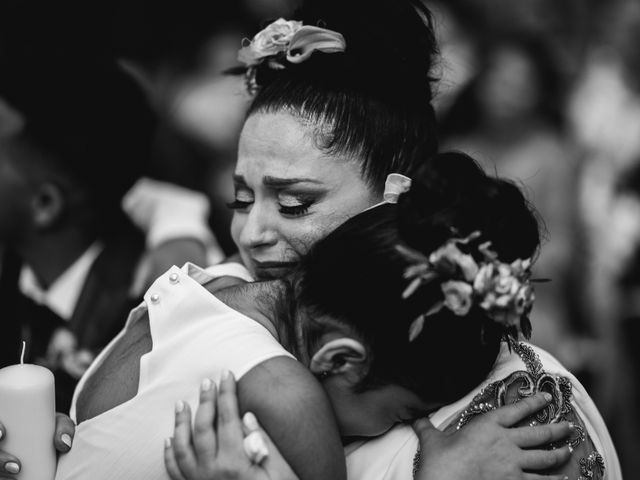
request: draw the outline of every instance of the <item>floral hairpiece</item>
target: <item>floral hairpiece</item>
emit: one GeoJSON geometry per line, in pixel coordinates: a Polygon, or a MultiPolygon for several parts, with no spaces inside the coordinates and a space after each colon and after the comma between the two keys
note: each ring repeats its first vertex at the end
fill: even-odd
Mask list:
{"type": "Polygon", "coordinates": [[[282,69],[286,68],[286,62],[296,64],[304,62],[316,51],[327,53],[345,52],[346,44],[344,37],[340,33],[316,26],[304,26],[302,22],[280,18],[255,35],[252,40],[244,39],[242,48],[238,51],[238,60],[247,67],[246,77],[248,90],[253,94],[257,90],[256,73],[256,67],[264,62],[272,69],[282,69]]]}
{"type": "Polygon", "coordinates": [[[412,264],[404,271],[404,277],[410,282],[402,294],[404,299],[409,298],[423,285],[436,280],[440,282],[443,299],[435,304],[431,309],[414,320],[409,329],[409,342],[413,341],[420,335],[427,317],[447,308],[459,316],[466,316],[474,305],[484,310],[491,319],[505,327],[508,331],[522,332],[527,338],[530,334],[530,325],[528,316],[531,311],[535,296],[531,281],[531,261],[527,259],[519,259],[509,264],[500,261],[497,254],[490,249],[492,243],[486,242],[474,248],[475,241],[481,236],[481,232],[475,232],[465,238],[457,238],[451,239],[427,257],[420,252],[399,244],[396,249],[412,264]],[[475,248],[482,260],[478,261],[469,253],[464,253],[463,249],[468,251],[475,248]]]}

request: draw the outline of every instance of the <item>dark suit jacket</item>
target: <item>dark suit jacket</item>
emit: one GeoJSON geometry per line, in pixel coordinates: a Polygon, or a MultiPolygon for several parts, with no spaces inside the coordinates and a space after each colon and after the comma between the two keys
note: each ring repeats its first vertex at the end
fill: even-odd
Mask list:
{"type": "MultiPolygon", "coordinates": [[[[11,251],[5,252],[0,280],[0,367],[19,363],[22,339],[29,342],[25,361],[30,363],[45,356],[53,332],[62,326],[68,329],[76,336],[79,349],[87,349],[96,354],[121,330],[131,309],[142,300],[131,297],[130,290],[136,266],[144,250],[144,238],[139,232],[131,230],[108,242],[91,267],[72,316],[67,322],[47,308],[36,304],[19,292],[17,284],[21,265],[20,259],[11,251]]],[[[56,404],[58,412],[68,412],[73,392],[77,381],[62,369],[53,372],[56,378],[56,404]]]]}

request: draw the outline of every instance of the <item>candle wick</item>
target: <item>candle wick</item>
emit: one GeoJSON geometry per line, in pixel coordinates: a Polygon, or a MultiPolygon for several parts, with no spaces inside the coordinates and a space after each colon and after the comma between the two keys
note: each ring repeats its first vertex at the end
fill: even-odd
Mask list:
{"type": "Polygon", "coordinates": [[[22,343],[22,350],[20,362],[22,364],[24,364],[24,358],[26,346],[26,342],[24,340],[22,343]]]}

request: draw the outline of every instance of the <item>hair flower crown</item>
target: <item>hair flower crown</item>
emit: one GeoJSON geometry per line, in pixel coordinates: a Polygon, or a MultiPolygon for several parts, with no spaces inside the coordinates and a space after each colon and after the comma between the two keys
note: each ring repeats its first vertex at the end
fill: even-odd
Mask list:
{"type": "Polygon", "coordinates": [[[488,242],[477,245],[477,239],[482,235],[477,230],[467,237],[450,239],[442,246],[427,256],[418,251],[402,245],[396,247],[399,253],[412,264],[404,271],[404,278],[410,282],[402,294],[403,299],[409,298],[423,285],[436,281],[440,282],[443,297],[431,309],[414,320],[409,329],[409,342],[414,341],[421,333],[426,318],[446,308],[458,316],[466,316],[475,305],[484,310],[491,319],[504,326],[508,334],[520,332],[528,338],[531,329],[528,316],[531,311],[535,297],[531,277],[531,259],[519,259],[509,264],[500,261],[497,254],[490,249],[492,243],[488,242]]]}
{"type": "Polygon", "coordinates": [[[321,27],[305,25],[300,21],[288,20],[280,18],[266,27],[254,36],[252,40],[247,39],[243,40],[243,46],[238,53],[238,61],[247,67],[246,77],[248,90],[253,94],[257,89],[256,76],[256,67],[265,61],[270,68],[278,70],[286,68],[287,63],[296,64],[304,62],[316,51],[327,53],[335,53],[344,52],[346,48],[346,42],[342,34],[321,27]]]}

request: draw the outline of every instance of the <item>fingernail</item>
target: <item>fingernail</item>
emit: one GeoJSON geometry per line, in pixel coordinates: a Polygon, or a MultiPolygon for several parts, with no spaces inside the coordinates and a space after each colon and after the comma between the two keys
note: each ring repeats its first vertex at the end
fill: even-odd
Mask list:
{"type": "Polygon", "coordinates": [[[67,447],[71,448],[72,444],[72,440],[70,435],[66,433],[63,433],[60,438],[63,444],[64,443],[67,447]]]}
{"type": "Polygon", "coordinates": [[[545,393],[542,394],[546,401],[548,402],[552,401],[553,398],[551,394],[545,392],[545,393]]]}
{"type": "Polygon", "coordinates": [[[212,381],[208,378],[206,378],[202,381],[201,386],[201,391],[203,392],[207,392],[210,390],[211,390],[212,385],[212,381]]]}
{"type": "Polygon", "coordinates": [[[184,409],[185,405],[183,401],[182,400],[178,400],[175,405],[175,412],[177,413],[181,413],[184,409]]]}
{"type": "Polygon", "coordinates": [[[230,371],[225,369],[225,370],[222,371],[221,377],[222,381],[227,381],[230,375],[230,371]]]}
{"type": "Polygon", "coordinates": [[[165,448],[167,449],[171,447],[171,438],[165,438],[165,448]]]}
{"type": "Polygon", "coordinates": [[[247,412],[243,417],[243,422],[246,427],[251,431],[254,431],[259,429],[259,425],[256,417],[255,416],[252,412],[247,412]]]}
{"type": "Polygon", "coordinates": [[[9,462],[5,463],[4,467],[6,471],[12,474],[16,474],[20,472],[20,467],[17,463],[13,462],[9,462]]]}

